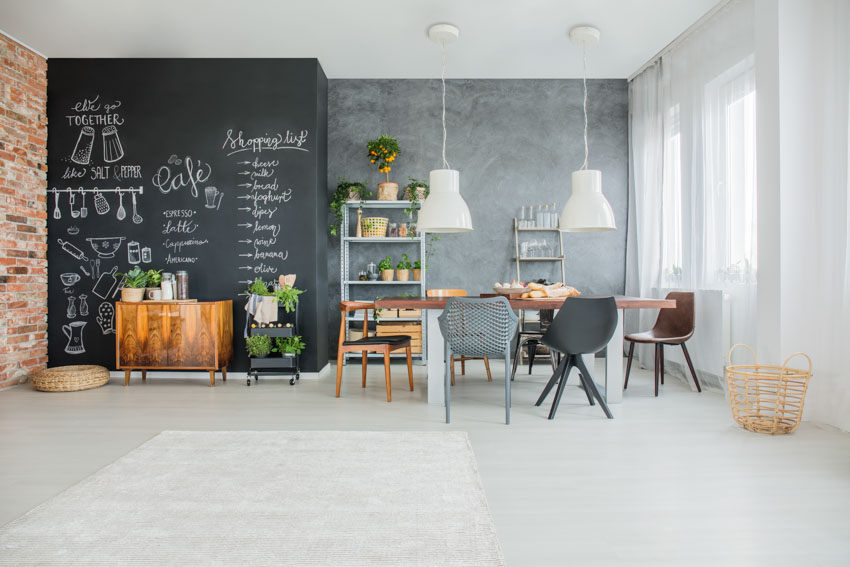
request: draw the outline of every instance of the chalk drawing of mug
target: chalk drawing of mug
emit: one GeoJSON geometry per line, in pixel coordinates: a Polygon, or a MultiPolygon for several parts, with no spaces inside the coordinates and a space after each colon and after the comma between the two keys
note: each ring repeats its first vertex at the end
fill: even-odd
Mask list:
{"type": "Polygon", "coordinates": [[[90,126],[84,126],[81,130],[73,152],[71,156],[71,161],[83,165],[88,165],[90,161],[94,139],[94,129],[90,126]]]}
{"type": "Polygon", "coordinates": [[[217,209],[220,205],[221,201],[223,197],[223,193],[213,186],[205,187],[205,193],[206,203],[205,207],[209,209],[217,209]]]}
{"type": "Polygon", "coordinates": [[[85,353],[85,348],[83,342],[83,330],[87,322],[83,321],[76,321],[69,324],[63,325],[62,329],[68,340],[68,342],[64,350],[66,353],[75,355],[85,353]]]}
{"type": "Polygon", "coordinates": [[[115,126],[111,125],[102,129],[103,145],[103,156],[105,162],[110,163],[120,160],[124,155],[123,149],[115,126]]]}

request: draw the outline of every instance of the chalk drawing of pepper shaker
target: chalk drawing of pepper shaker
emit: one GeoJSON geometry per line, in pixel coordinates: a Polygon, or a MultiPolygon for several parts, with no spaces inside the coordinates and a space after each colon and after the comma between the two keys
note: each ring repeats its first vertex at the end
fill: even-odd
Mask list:
{"type": "Polygon", "coordinates": [[[84,317],[89,315],[89,308],[87,302],[87,295],[82,293],[79,297],[79,315],[84,317]]]}
{"type": "Polygon", "coordinates": [[[88,165],[90,162],[94,139],[94,129],[90,126],[84,126],[81,130],[73,152],[71,157],[71,161],[83,165],[88,165]]]}
{"type": "Polygon", "coordinates": [[[104,161],[108,163],[116,162],[122,158],[124,154],[122,146],[115,126],[111,125],[102,129],[103,143],[103,153],[104,161]]]}

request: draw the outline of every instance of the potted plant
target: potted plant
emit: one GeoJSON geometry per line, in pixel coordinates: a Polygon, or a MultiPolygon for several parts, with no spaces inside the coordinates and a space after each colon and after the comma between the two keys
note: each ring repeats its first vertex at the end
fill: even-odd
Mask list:
{"type": "Polygon", "coordinates": [[[378,266],[381,276],[382,281],[393,281],[394,272],[391,258],[388,256],[380,262],[378,266]]]}
{"type": "Polygon", "coordinates": [[[272,350],[272,341],[270,336],[266,335],[253,335],[245,338],[246,351],[251,358],[263,358],[269,355],[272,350]]]}
{"type": "Polygon", "coordinates": [[[413,262],[412,273],[412,279],[415,281],[421,281],[421,260],[417,260],[413,262]]]}
{"type": "Polygon", "coordinates": [[[334,224],[330,225],[330,234],[334,236],[338,234],[343,216],[343,211],[347,201],[356,200],[360,200],[361,202],[372,195],[371,191],[366,188],[366,184],[361,182],[353,182],[341,177],[331,200],[330,208],[335,214],[334,224]]]}
{"type": "Polygon", "coordinates": [[[291,285],[286,284],[273,291],[269,290],[264,281],[260,278],[256,278],[246,291],[247,295],[257,295],[264,298],[268,297],[270,301],[272,301],[283,307],[286,312],[291,314],[295,309],[295,304],[299,302],[298,296],[305,292],[291,285]]]}
{"type": "Polygon", "coordinates": [[[383,135],[375,139],[368,141],[367,146],[370,163],[377,166],[379,172],[386,174],[386,181],[378,184],[378,200],[396,200],[398,196],[398,184],[389,181],[389,172],[393,169],[391,165],[400,154],[400,150],[398,140],[387,135],[383,135]]]}
{"type": "Polygon", "coordinates": [[[146,273],[147,278],[146,285],[146,290],[145,294],[148,299],[153,299],[151,295],[151,291],[156,290],[161,290],[162,274],[163,270],[159,270],[149,269],[146,273]]]}
{"type": "Polygon", "coordinates": [[[148,274],[136,265],[132,270],[126,273],[116,273],[122,280],[121,300],[125,302],[140,302],[143,300],[148,279],[148,274]]]}
{"type": "Polygon", "coordinates": [[[397,271],[397,275],[398,281],[409,281],[409,271],[412,267],[407,254],[403,254],[401,260],[396,267],[397,271]]]}
{"type": "Polygon", "coordinates": [[[431,190],[427,182],[408,177],[410,182],[405,187],[404,198],[412,202],[421,201],[428,197],[431,190]]]}
{"type": "Polygon", "coordinates": [[[279,337],[275,339],[275,345],[271,352],[279,353],[283,356],[288,357],[292,357],[301,353],[306,346],[301,337],[296,335],[291,337],[279,337]]]}

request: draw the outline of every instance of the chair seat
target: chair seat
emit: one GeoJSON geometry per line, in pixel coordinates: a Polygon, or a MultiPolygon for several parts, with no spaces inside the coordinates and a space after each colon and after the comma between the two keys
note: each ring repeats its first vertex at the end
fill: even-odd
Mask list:
{"type": "Polygon", "coordinates": [[[624,339],[632,342],[648,344],[656,344],[660,343],[669,344],[681,344],[688,340],[692,337],[693,333],[681,336],[672,336],[660,333],[656,330],[650,330],[648,331],[625,335],[624,339]]]}
{"type": "Polygon", "coordinates": [[[364,346],[390,344],[388,345],[400,345],[410,341],[410,337],[406,335],[388,335],[386,336],[365,337],[357,340],[348,340],[343,342],[343,346],[351,346],[362,345],[364,346]]]}

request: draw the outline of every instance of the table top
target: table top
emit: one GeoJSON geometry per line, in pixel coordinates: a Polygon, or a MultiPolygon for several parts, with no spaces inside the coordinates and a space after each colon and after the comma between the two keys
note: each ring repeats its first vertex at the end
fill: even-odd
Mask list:
{"type": "MultiPolygon", "coordinates": [[[[399,309],[443,309],[449,297],[386,297],[374,301],[376,308],[399,309]]],[[[676,300],[646,298],[614,295],[618,309],[667,308],[676,308],[676,300]]],[[[512,309],[523,310],[558,309],[566,298],[539,298],[537,299],[509,299],[512,309]]],[[[584,297],[606,297],[604,296],[580,296],[584,297]]]]}

